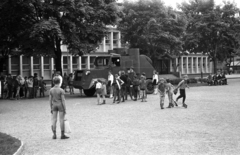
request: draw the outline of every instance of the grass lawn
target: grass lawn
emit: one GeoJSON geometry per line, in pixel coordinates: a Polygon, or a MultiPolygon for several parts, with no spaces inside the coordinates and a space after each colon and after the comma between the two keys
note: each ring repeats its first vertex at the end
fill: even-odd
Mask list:
{"type": "Polygon", "coordinates": [[[0,132],[0,155],[12,155],[17,151],[21,144],[20,140],[16,139],[17,138],[11,137],[11,136],[0,132]]]}

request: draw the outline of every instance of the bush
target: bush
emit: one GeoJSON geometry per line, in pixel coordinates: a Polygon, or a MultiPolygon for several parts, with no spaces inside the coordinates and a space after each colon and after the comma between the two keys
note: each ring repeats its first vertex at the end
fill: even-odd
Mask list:
{"type": "Polygon", "coordinates": [[[9,135],[2,133],[0,133],[0,154],[7,155],[11,155],[15,153],[21,145],[21,144],[20,140],[16,139],[17,138],[12,137],[9,135]]]}

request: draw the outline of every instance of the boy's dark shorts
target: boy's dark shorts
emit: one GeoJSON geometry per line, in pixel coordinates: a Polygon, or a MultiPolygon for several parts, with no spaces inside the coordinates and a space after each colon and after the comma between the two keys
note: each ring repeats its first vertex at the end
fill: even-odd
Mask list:
{"type": "Polygon", "coordinates": [[[55,111],[64,112],[63,106],[61,105],[53,105],[52,107],[52,111],[55,111]]]}

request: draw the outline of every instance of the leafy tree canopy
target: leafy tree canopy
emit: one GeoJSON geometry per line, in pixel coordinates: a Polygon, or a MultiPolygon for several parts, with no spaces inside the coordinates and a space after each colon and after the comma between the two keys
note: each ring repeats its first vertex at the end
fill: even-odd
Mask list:
{"type": "Polygon", "coordinates": [[[123,11],[124,13],[124,17],[119,25],[120,30],[122,30],[124,42],[130,42],[130,47],[135,48],[140,48],[141,52],[146,54],[152,58],[155,58],[160,55],[164,53],[178,54],[182,49],[182,37],[184,33],[186,26],[187,22],[183,14],[174,10],[170,7],[166,7],[162,1],[156,0],[141,0],[132,3],[125,1],[123,5],[124,7],[123,11]]]}
{"type": "Polygon", "coordinates": [[[230,56],[239,51],[240,39],[239,41],[240,33],[240,27],[239,8],[237,8],[236,4],[229,2],[224,2],[224,6],[216,6],[213,0],[193,0],[188,3],[185,2],[178,6],[185,14],[188,18],[188,23],[186,31],[186,34],[184,38],[184,50],[195,53],[203,53],[208,54],[210,58],[214,61],[215,71],[216,69],[216,60],[224,61],[230,56]]]}

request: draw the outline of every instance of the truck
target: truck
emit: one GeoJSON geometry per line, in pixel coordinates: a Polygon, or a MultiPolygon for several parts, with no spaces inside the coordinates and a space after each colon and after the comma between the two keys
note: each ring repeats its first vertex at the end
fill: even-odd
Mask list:
{"type": "Polygon", "coordinates": [[[81,89],[83,90],[85,95],[88,96],[93,96],[95,93],[95,81],[98,79],[102,80],[107,82],[108,76],[108,72],[111,71],[113,75],[117,74],[120,71],[125,71],[130,68],[134,68],[132,69],[137,73],[142,74],[144,71],[147,81],[147,93],[153,93],[154,90],[152,82],[153,71],[155,70],[153,66],[152,65],[152,60],[148,57],[145,55],[140,55],[139,50],[140,49],[135,48],[131,49],[121,48],[116,48],[112,50],[107,51],[109,52],[107,53],[100,53],[95,57],[94,62],[94,68],[92,69],[75,70],[74,73],[73,87],[77,89],[81,89]]]}

